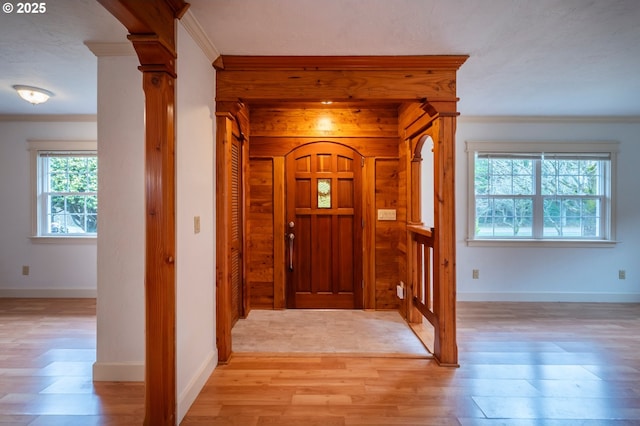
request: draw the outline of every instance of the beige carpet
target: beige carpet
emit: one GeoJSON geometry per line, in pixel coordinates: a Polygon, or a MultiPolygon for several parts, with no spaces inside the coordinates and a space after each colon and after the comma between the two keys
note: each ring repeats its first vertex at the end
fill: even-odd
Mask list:
{"type": "Polygon", "coordinates": [[[252,310],[246,319],[239,319],[232,331],[233,353],[290,353],[339,354],[429,357],[432,356],[396,311],[328,310],[303,310],[291,309],[278,311],[264,310],[252,310]]]}

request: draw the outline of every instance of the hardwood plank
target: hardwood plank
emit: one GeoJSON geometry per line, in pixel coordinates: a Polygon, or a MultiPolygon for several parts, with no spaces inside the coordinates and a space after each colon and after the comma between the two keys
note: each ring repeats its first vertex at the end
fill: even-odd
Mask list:
{"type": "MultiPolygon", "coordinates": [[[[640,325],[640,304],[588,303],[496,303],[458,302],[460,368],[442,368],[430,359],[305,355],[265,356],[253,355],[233,356],[228,364],[216,368],[181,425],[425,425],[606,426],[628,426],[640,424],[640,341],[636,335],[640,325]]],[[[95,350],[95,299],[0,299],[0,424],[21,425],[140,425],[144,417],[144,385],[140,383],[91,383],[90,367],[94,360],[88,355],[95,350]],[[24,357],[27,368],[10,366],[18,357],[24,357]],[[79,366],[70,376],[60,363],[79,366]]]]}
{"type": "MultiPolygon", "coordinates": [[[[328,422],[349,425],[505,425],[607,425],[631,425],[640,422],[638,374],[640,367],[638,344],[633,328],[640,326],[640,305],[609,304],[479,303],[458,303],[461,367],[456,369],[439,367],[431,360],[368,358],[308,358],[300,357],[270,358],[250,357],[234,358],[230,365],[215,370],[204,391],[215,402],[222,383],[248,393],[247,397],[254,401],[249,410],[258,420],[287,425],[290,419],[299,419],[310,424],[328,422]],[[282,396],[294,393],[287,405],[262,408],[255,404],[255,398],[272,390],[282,396]],[[243,388],[244,381],[255,383],[253,387],[243,388]],[[579,408],[594,403],[586,411],[579,408]]],[[[223,410],[228,414],[244,412],[237,405],[223,410]]]]}

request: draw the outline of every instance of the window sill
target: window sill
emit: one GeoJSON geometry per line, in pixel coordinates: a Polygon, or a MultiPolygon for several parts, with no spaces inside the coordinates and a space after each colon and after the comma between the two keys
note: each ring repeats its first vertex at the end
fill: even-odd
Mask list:
{"type": "Polygon", "coordinates": [[[30,238],[33,243],[42,244],[95,244],[97,241],[97,236],[68,236],[64,237],[54,236],[32,236],[30,238]]]}
{"type": "Polygon", "coordinates": [[[474,247],[537,247],[560,248],[570,247],[577,248],[614,247],[618,242],[614,240],[556,240],[510,239],[466,239],[467,246],[474,247]]]}

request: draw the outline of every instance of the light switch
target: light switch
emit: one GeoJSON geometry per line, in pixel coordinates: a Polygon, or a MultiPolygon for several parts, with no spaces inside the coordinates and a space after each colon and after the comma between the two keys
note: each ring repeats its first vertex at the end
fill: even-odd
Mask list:
{"type": "Polygon", "coordinates": [[[395,221],[396,219],[396,209],[378,209],[377,212],[377,217],[379,221],[395,221]]]}

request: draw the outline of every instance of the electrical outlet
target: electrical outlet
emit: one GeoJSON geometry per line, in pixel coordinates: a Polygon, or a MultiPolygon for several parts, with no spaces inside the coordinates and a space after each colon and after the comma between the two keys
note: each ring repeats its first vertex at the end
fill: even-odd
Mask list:
{"type": "Polygon", "coordinates": [[[401,280],[400,282],[397,286],[397,297],[402,300],[403,298],[404,300],[404,284],[401,280]]]}
{"type": "Polygon", "coordinates": [[[475,279],[479,279],[479,269],[473,269],[472,272],[472,278],[475,279]]]}
{"type": "Polygon", "coordinates": [[[626,278],[626,271],[621,269],[621,270],[618,271],[618,278],[621,280],[625,280],[626,278]]]}
{"type": "Polygon", "coordinates": [[[27,276],[29,275],[30,271],[30,267],[27,265],[23,265],[22,268],[22,275],[27,276]]]}

